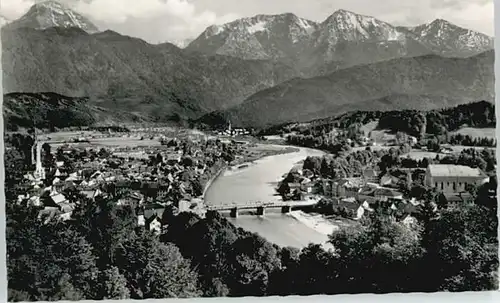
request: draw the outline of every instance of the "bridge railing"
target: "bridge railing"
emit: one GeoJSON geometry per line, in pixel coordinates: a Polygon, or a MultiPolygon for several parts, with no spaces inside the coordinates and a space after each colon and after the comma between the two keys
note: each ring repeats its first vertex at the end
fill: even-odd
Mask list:
{"type": "Polygon", "coordinates": [[[305,201],[283,202],[251,202],[243,204],[239,203],[224,204],[218,205],[213,205],[207,206],[207,210],[227,210],[235,208],[245,209],[244,208],[270,207],[301,206],[309,206],[313,205],[317,203],[317,201],[313,200],[311,201],[305,201]]]}

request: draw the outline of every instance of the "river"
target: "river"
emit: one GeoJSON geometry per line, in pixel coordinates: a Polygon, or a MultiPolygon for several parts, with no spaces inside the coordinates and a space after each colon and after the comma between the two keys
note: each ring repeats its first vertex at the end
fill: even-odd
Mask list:
{"type": "MultiPolygon", "coordinates": [[[[321,156],[324,152],[305,148],[301,148],[298,152],[266,157],[256,161],[245,168],[226,171],[217,178],[206,191],[204,199],[207,205],[234,203],[240,203],[244,204],[250,201],[265,201],[282,200],[276,193],[275,188],[277,183],[290,169],[308,156],[321,156]]],[[[272,242],[280,246],[290,246],[300,248],[306,246],[310,243],[323,244],[328,240],[328,234],[335,228],[319,217],[311,217],[300,211],[294,211],[290,214],[281,214],[279,210],[266,210],[266,216],[247,215],[243,214],[236,218],[228,218],[233,224],[246,230],[257,233],[272,242]]]]}

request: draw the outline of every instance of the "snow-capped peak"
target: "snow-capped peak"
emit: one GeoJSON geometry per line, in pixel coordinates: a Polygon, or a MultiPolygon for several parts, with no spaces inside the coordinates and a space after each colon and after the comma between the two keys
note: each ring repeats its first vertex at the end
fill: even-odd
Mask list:
{"type": "Polygon", "coordinates": [[[34,4],[34,7],[43,7],[54,10],[55,11],[60,11],[61,13],[65,12],[63,11],[68,9],[68,8],[64,6],[64,5],[57,1],[52,0],[49,0],[40,2],[34,4]]]}
{"type": "Polygon", "coordinates": [[[339,40],[356,41],[364,41],[368,40],[383,41],[401,40],[405,37],[399,30],[389,24],[370,16],[360,15],[344,9],[341,9],[336,11],[322,23],[323,32],[320,38],[323,40],[326,38],[330,39],[331,44],[339,40]]]}
{"type": "Polygon", "coordinates": [[[446,20],[441,19],[437,19],[430,22],[409,29],[426,45],[437,53],[451,53],[453,56],[458,50],[458,53],[462,52],[465,54],[473,54],[479,51],[493,48],[493,39],[484,34],[460,27],[446,20]]]}
{"type": "Polygon", "coordinates": [[[29,27],[37,29],[44,29],[52,27],[66,27],[64,28],[77,27],[89,33],[93,33],[98,31],[97,27],[86,18],[57,1],[49,0],[48,1],[38,2],[33,5],[28,11],[28,12],[19,19],[12,22],[12,25],[16,27],[29,27]]]}
{"type": "Polygon", "coordinates": [[[261,32],[266,31],[267,22],[265,21],[257,21],[257,22],[253,24],[248,27],[247,28],[248,32],[252,34],[256,33],[257,32],[261,32]]]}
{"type": "Polygon", "coordinates": [[[218,35],[224,31],[224,26],[220,25],[214,25],[210,26],[206,29],[205,34],[206,37],[214,36],[218,35]]]}
{"type": "Polygon", "coordinates": [[[206,38],[219,35],[225,33],[229,36],[229,32],[237,32],[239,31],[254,35],[254,34],[272,31],[274,26],[277,24],[284,24],[289,27],[296,27],[302,30],[307,34],[310,34],[316,30],[317,24],[313,22],[296,16],[296,15],[289,13],[277,15],[263,15],[263,14],[252,17],[243,18],[221,25],[212,25],[207,28],[204,34],[206,38]]]}

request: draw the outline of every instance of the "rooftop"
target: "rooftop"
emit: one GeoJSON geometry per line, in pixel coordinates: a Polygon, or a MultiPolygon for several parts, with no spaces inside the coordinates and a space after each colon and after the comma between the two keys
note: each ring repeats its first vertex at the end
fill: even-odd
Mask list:
{"type": "Polygon", "coordinates": [[[433,177],[485,177],[484,173],[480,169],[476,168],[472,168],[467,166],[457,165],[453,165],[437,164],[435,165],[429,165],[429,169],[430,173],[433,177]]]}

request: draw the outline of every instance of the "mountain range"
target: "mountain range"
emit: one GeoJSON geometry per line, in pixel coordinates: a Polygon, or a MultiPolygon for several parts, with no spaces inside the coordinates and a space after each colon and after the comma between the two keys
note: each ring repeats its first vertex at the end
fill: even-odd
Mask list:
{"type": "Polygon", "coordinates": [[[248,59],[273,59],[288,63],[293,63],[306,77],[333,72],[341,68],[391,59],[395,58],[434,54],[452,57],[465,57],[474,55],[493,48],[493,39],[483,34],[462,28],[441,19],[412,28],[394,26],[373,17],[361,15],[345,10],[338,10],[321,23],[315,22],[298,17],[293,14],[271,15],[260,15],[250,18],[245,18],[223,25],[215,25],[208,28],[196,39],[187,46],[187,50],[210,54],[223,54],[248,59]]]}
{"type": "Polygon", "coordinates": [[[73,97],[89,97],[91,102],[97,103],[104,107],[124,109],[141,115],[154,121],[163,121],[175,116],[192,118],[207,112],[240,103],[248,96],[260,90],[294,77],[295,73],[292,69],[282,64],[269,61],[245,60],[232,57],[199,55],[195,56],[185,52],[171,44],[151,45],[139,39],[121,35],[111,31],[89,34],[77,28],[51,28],[44,30],[34,30],[27,27],[14,30],[2,30],[4,86],[4,93],[21,92],[54,92],[73,97]]]}
{"type": "MultiPolygon", "coordinates": [[[[29,104],[33,106],[39,93],[54,92],[72,98],[85,98],[90,113],[97,114],[96,107],[108,113],[125,112],[120,118],[153,122],[188,119],[214,123],[230,117],[235,125],[258,126],[293,120],[311,119],[362,106],[378,109],[405,108],[417,107],[422,109],[492,98],[493,39],[483,34],[462,28],[440,19],[415,27],[397,27],[372,17],[340,9],[320,23],[302,18],[290,13],[275,15],[260,15],[236,20],[227,24],[210,26],[183,49],[169,43],[153,44],[108,30],[102,32],[85,17],[54,1],[46,1],[33,5],[27,13],[17,20],[10,21],[2,27],[4,93],[32,93],[29,104]]],[[[9,99],[13,102],[22,95],[14,95],[9,99]]],[[[183,47],[187,41],[176,41],[183,47]]]]}

